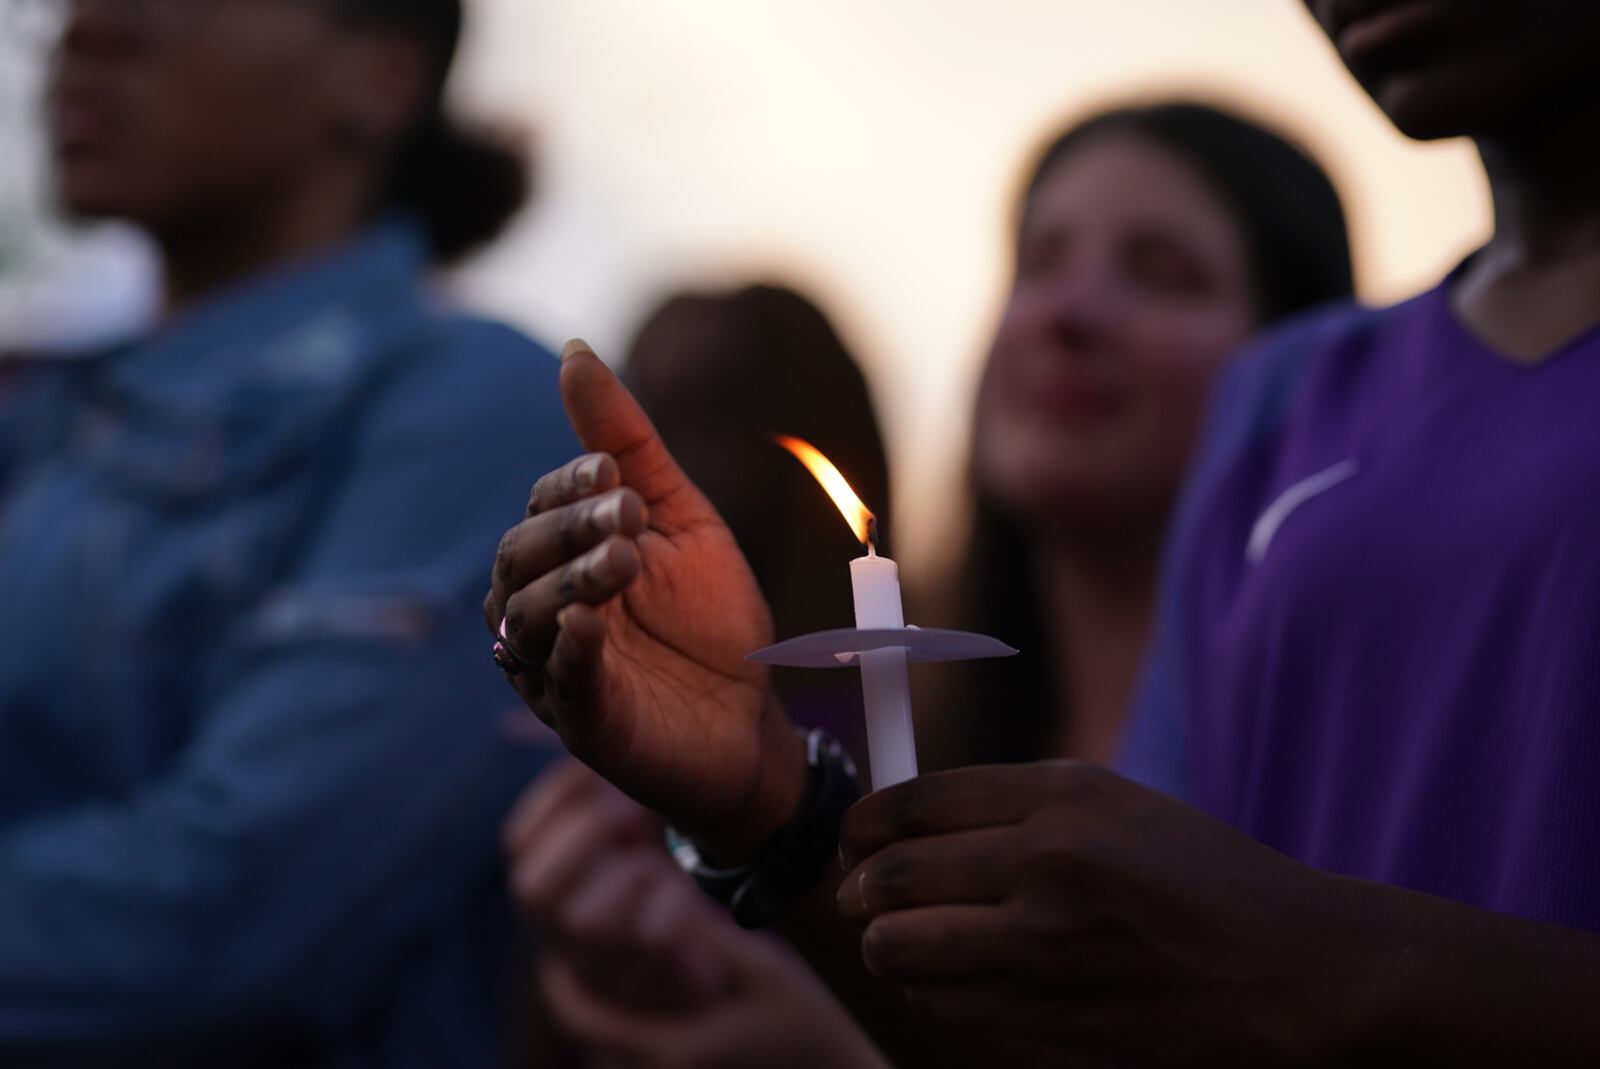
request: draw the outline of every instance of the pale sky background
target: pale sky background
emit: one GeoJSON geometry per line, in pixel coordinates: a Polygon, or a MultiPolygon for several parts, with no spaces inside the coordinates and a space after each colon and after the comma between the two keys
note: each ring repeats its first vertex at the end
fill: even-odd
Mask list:
{"type": "Polygon", "coordinates": [[[1179,92],[1237,104],[1295,134],[1331,168],[1352,217],[1362,296],[1386,302],[1430,285],[1488,232],[1489,210],[1476,157],[1464,142],[1419,147],[1396,135],[1345,72],[1297,0],[476,0],[475,17],[457,89],[463,109],[533,128],[542,158],[541,198],[511,238],[462,279],[467,298],[555,342],[577,334],[614,359],[653,300],[678,286],[732,284],[763,274],[793,280],[821,299],[864,365],[886,428],[898,491],[897,540],[910,565],[933,560],[959,500],[970,392],[1006,282],[1006,241],[1014,189],[1031,150],[1067,119],[1109,99],[1179,92]]]}
{"type": "MultiPolygon", "coordinates": [[[[970,391],[1004,292],[1012,198],[1031,151],[1069,119],[1110,100],[1183,93],[1238,105],[1294,134],[1330,167],[1352,217],[1361,291],[1368,301],[1387,302],[1429,285],[1487,233],[1489,211],[1480,171],[1468,144],[1412,145],[1393,132],[1345,73],[1298,0],[467,0],[471,22],[455,89],[459,110],[537,134],[541,195],[507,240],[460,276],[458,290],[468,303],[510,320],[555,345],[576,334],[614,360],[644,313],[659,297],[684,286],[734,285],[764,276],[796,283],[822,302],[865,367],[884,423],[897,485],[896,543],[909,566],[931,563],[960,508],[970,391]]],[[[36,147],[15,132],[34,106],[21,87],[33,64],[16,55],[0,65],[0,143],[21,149],[0,172],[0,234],[26,234],[37,215],[36,147]]],[[[41,280],[64,293],[118,294],[111,265],[132,260],[105,241],[67,257],[39,238],[38,270],[0,281],[0,316],[53,307],[37,293],[41,280]]]]}

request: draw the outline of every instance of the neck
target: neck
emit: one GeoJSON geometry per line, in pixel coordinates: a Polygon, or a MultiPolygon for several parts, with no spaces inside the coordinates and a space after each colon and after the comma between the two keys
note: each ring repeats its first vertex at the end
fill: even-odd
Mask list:
{"type": "Polygon", "coordinates": [[[1461,321],[1499,354],[1519,363],[1538,363],[1593,327],[1600,294],[1600,151],[1595,108],[1573,107],[1532,121],[1519,136],[1481,139],[1478,147],[1489,177],[1495,212],[1495,234],[1463,273],[1449,299],[1461,321]]]}
{"type": "Polygon", "coordinates": [[[272,269],[304,259],[345,240],[362,226],[365,184],[350,176],[308,183],[300,194],[278,195],[254,204],[232,206],[155,230],[154,235],[162,253],[164,281],[163,319],[171,320],[209,296],[272,269]]]}
{"type": "Polygon", "coordinates": [[[1600,250],[1600,116],[1594,108],[1583,107],[1566,114],[1547,116],[1516,137],[1479,139],[1478,148],[1489,180],[1495,216],[1495,231],[1488,249],[1533,267],[1600,250]]]}
{"type": "Polygon", "coordinates": [[[1063,701],[1055,748],[1063,755],[1104,762],[1113,758],[1151,629],[1161,541],[1159,528],[1113,540],[1083,541],[1065,537],[1043,545],[1035,558],[1047,631],[1058,638],[1056,684],[1063,701]]]}

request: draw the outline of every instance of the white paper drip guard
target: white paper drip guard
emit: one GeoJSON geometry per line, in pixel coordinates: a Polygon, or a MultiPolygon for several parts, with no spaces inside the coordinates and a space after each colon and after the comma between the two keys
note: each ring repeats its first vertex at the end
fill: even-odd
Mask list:
{"type": "Polygon", "coordinates": [[[903,649],[910,663],[946,662],[1015,656],[1019,651],[992,637],[967,632],[909,626],[905,628],[868,629],[842,628],[813,633],[786,640],[747,655],[746,660],[776,666],[814,668],[838,668],[856,666],[861,652],[893,648],[903,649]]]}

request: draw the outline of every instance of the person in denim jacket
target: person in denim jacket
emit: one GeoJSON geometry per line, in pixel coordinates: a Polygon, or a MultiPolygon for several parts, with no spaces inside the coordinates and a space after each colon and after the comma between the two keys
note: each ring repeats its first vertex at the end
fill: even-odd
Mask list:
{"type": "Polygon", "coordinates": [[[478,631],[484,560],[527,501],[526,473],[558,464],[577,450],[560,409],[553,356],[511,330],[446,311],[426,295],[425,270],[493,236],[522,200],[521,165],[444,121],[438,101],[460,24],[456,1],[76,0],[70,4],[51,92],[51,122],[62,200],[80,215],[128,218],[151,231],[163,251],[168,305],[157,331],[142,343],[84,362],[24,372],[0,399],[0,1065],[488,1065],[496,1060],[511,929],[494,842],[501,815],[545,757],[509,728],[506,698],[478,631]]]}

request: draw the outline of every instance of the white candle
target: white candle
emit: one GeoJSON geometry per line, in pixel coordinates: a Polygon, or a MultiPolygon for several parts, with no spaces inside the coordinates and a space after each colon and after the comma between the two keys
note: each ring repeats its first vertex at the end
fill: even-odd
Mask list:
{"type": "MultiPolygon", "coordinates": [[[[858,538],[867,546],[867,555],[850,562],[857,630],[905,629],[897,565],[891,559],[876,555],[876,520],[835,466],[811,444],[787,435],[774,435],[776,441],[800,460],[826,490],[858,538]]],[[[905,648],[898,647],[859,652],[863,689],[872,788],[881,789],[913,778],[918,775],[905,648]]]]}
{"type": "MultiPolygon", "coordinates": [[[[875,791],[910,779],[918,775],[906,656],[904,649],[895,648],[861,652],[860,657],[872,786],[875,791]]],[[[869,541],[868,554],[850,563],[857,629],[902,628],[904,624],[902,602],[896,562],[877,555],[869,541]]]]}

